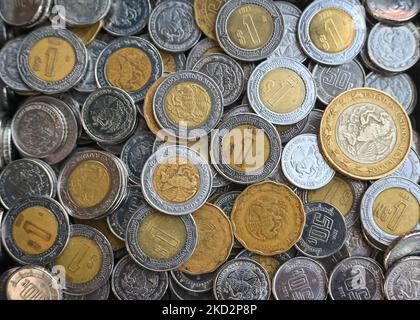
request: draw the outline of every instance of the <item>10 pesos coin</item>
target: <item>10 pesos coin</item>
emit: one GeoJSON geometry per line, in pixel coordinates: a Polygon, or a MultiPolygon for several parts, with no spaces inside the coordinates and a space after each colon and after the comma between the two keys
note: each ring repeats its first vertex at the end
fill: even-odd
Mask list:
{"type": "Polygon", "coordinates": [[[373,180],[381,178],[394,172],[405,160],[410,150],[412,131],[410,120],[401,105],[393,98],[384,92],[367,88],[360,88],[347,91],[340,95],[332,101],[325,111],[320,125],[320,144],[324,155],[329,163],[337,170],[346,175],[356,179],[365,180],[373,180]]]}
{"type": "Polygon", "coordinates": [[[236,200],[232,211],[231,218],[234,232],[236,237],[247,250],[263,255],[273,255],[288,251],[301,237],[305,223],[305,214],[303,205],[301,201],[293,192],[290,188],[285,185],[267,181],[250,186],[241,193],[236,200]]]}

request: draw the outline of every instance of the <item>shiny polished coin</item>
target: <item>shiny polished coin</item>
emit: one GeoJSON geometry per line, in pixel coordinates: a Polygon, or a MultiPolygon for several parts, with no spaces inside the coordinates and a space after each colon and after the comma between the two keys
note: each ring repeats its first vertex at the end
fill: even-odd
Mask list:
{"type": "Polygon", "coordinates": [[[340,262],[332,272],[329,282],[329,294],[333,300],[384,300],[383,291],[384,275],[380,266],[373,259],[362,257],[350,257],[340,262]]]}
{"type": "Polygon", "coordinates": [[[181,287],[186,290],[191,292],[198,293],[208,292],[213,289],[213,284],[215,276],[217,271],[205,274],[197,275],[191,275],[182,272],[178,270],[172,270],[171,273],[172,279],[181,287]]]}
{"type": "Polygon", "coordinates": [[[226,53],[235,58],[244,61],[257,61],[268,57],[277,49],[284,34],[284,22],[283,17],[276,5],[273,2],[264,0],[235,0],[226,2],[221,8],[217,16],[216,25],[216,30],[217,40],[226,53]]]}
{"type": "Polygon", "coordinates": [[[279,268],[274,277],[273,282],[273,291],[274,297],[278,300],[325,300],[327,297],[327,277],[326,272],[320,263],[308,258],[302,257],[296,257],[286,262],[279,268]]]}
{"type": "Polygon", "coordinates": [[[416,151],[412,148],[411,147],[410,153],[409,153],[407,158],[404,162],[399,168],[398,170],[391,174],[391,176],[393,176],[402,177],[410,180],[416,183],[420,182],[420,158],[416,151]]]}
{"type": "Polygon", "coordinates": [[[70,89],[80,81],[86,72],[88,60],[86,48],[81,39],[71,32],[65,29],[55,29],[51,27],[43,27],[35,30],[26,36],[23,41],[18,56],[18,69],[23,81],[34,90],[49,94],[64,92],[70,89]]]}
{"type": "Polygon", "coordinates": [[[297,242],[302,235],[305,223],[305,212],[301,201],[293,192],[289,187],[269,181],[250,186],[241,193],[237,198],[233,207],[231,217],[233,229],[235,236],[244,247],[249,251],[263,255],[272,255],[286,252],[297,242]]]}
{"type": "Polygon", "coordinates": [[[85,300],[89,301],[92,300],[97,301],[108,300],[109,298],[110,293],[111,289],[110,287],[110,283],[109,282],[104,285],[98,289],[92,292],[92,293],[80,295],[73,295],[68,293],[64,293],[63,295],[63,299],[66,300],[85,300]]]}
{"type": "Polygon", "coordinates": [[[53,260],[62,252],[66,245],[69,238],[69,222],[65,209],[56,201],[47,197],[29,197],[22,199],[13,206],[4,217],[2,223],[2,241],[5,248],[12,257],[21,264],[28,264],[45,265],[53,260]]]}
{"type": "Polygon", "coordinates": [[[217,15],[220,9],[227,0],[199,0],[194,2],[194,17],[197,25],[204,34],[209,38],[216,41],[216,31],[215,31],[217,15]]]}
{"type": "Polygon", "coordinates": [[[323,154],[327,160],[336,170],[349,177],[362,180],[375,180],[390,174],[396,170],[406,158],[410,150],[412,131],[410,121],[406,113],[401,106],[395,99],[383,92],[375,89],[365,88],[360,88],[347,91],[340,95],[332,101],[325,111],[321,122],[320,133],[320,143],[323,154]]]}
{"type": "Polygon", "coordinates": [[[80,27],[72,27],[68,28],[74,33],[82,40],[85,45],[86,46],[90,45],[96,38],[101,30],[102,30],[103,25],[103,21],[101,20],[94,24],[86,26],[80,27]]]}
{"type": "Polygon", "coordinates": [[[43,0],[24,0],[22,1],[2,1],[0,4],[0,17],[8,24],[12,26],[21,27],[30,25],[36,22],[41,17],[47,3],[47,1],[43,0]]]}
{"type": "Polygon", "coordinates": [[[420,33],[417,28],[413,23],[410,23],[399,26],[389,26],[384,24],[378,23],[370,31],[367,43],[367,49],[369,57],[374,64],[386,72],[394,73],[403,72],[414,66],[420,58],[420,33]]]}
{"type": "Polygon", "coordinates": [[[385,269],[388,269],[402,259],[409,256],[416,255],[420,252],[420,233],[417,229],[404,235],[394,240],[388,247],[384,254],[384,265],[385,269]]]}
{"type": "Polygon", "coordinates": [[[131,257],[127,255],[121,259],[119,261],[115,266],[112,276],[111,285],[112,283],[112,290],[117,298],[120,300],[160,300],[164,295],[168,287],[169,281],[168,272],[157,272],[145,268],[136,263],[131,257]]]}
{"type": "Polygon", "coordinates": [[[211,142],[210,152],[212,163],[217,171],[224,177],[233,182],[241,184],[250,184],[262,181],[270,176],[276,169],[279,163],[282,151],[281,141],[278,133],[274,126],[262,118],[254,114],[248,113],[244,113],[227,119],[220,124],[217,131],[213,134],[211,142]]]}
{"type": "Polygon", "coordinates": [[[321,188],[329,183],[333,178],[335,174],[334,170],[330,167],[323,157],[319,150],[317,139],[317,136],[313,134],[302,134],[292,139],[284,148],[281,164],[283,173],[292,184],[300,188],[307,190],[313,190],[321,188]]]}
{"type": "Polygon", "coordinates": [[[248,89],[247,93],[250,104],[256,113],[271,123],[279,125],[289,125],[297,123],[306,117],[314,107],[316,100],[316,87],[311,73],[307,68],[295,60],[283,58],[274,58],[266,61],[257,66],[251,75],[248,84],[248,89]]]}
{"type": "Polygon", "coordinates": [[[391,23],[401,23],[406,22],[412,19],[419,13],[420,9],[420,4],[418,1],[406,0],[399,1],[387,0],[366,0],[366,6],[367,10],[370,15],[379,21],[391,23]]]}
{"type": "Polygon", "coordinates": [[[234,259],[224,264],[219,270],[214,281],[214,293],[216,300],[268,300],[271,292],[271,284],[267,273],[259,263],[249,259],[234,259]]]}
{"type": "Polygon", "coordinates": [[[377,181],[368,188],[363,198],[361,205],[361,219],[363,227],[374,240],[387,247],[394,239],[407,233],[416,228],[418,222],[420,217],[420,186],[409,180],[399,177],[389,177],[377,181]]]}
{"type": "Polygon", "coordinates": [[[204,38],[195,45],[190,51],[187,58],[186,65],[186,70],[192,70],[195,63],[203,57],[212,54],[220,53],[224,53],[223,49],[222,49],[216,41],[206,38],[204,38]]]}
{"type": "Polygon", "coordinates": [[[62,254],[55,259],[54,265],[64,267],[65,271],[66,286],[65,291],[74,294],[87,294],[93,292],[107,283],[111,275],[113,267],[113,261],[114,257],[112,248],[109,242],[105,236],[95,228],[85,225],[76,224],[71,226],[70,231],[70,238],[68,243],[62,254]]]}
{"type": "Polygon", "coordinates": [[[367,243],[363,234],[361,223],[360,220],[351,226],[347,226],[347,236],[346,240],[345,245],[349,252],[350,256],[354,256],[371,257],[374,253],[374,248],[367,243]]]}
{"type": "Polygon", "coordinates": [[[103,19],[108,13],[110,9],[112,0],[54,0],[55,6],[59,6],[65,10],[58,10],[58,13],[61,19],[62,19],[72,26],[85,26],[94,24],[99,21],[103,19]]]}
{"type": "Polygon", "coordinates": [[[141,178],[142,188],[145,198],[150,205],[162,212],[173,215],[184,215],[192,213],[201,207],[206,201],[210,194],[212,186],[212,175],[210,167],[203,157],[196,152],[189,148],[184,146],[167,146],[160,149],[149,158],[146,162],[143,169],[141,178]]]}
{"type": "Polygon", "coordinates": [[[397,262],[387,271],[385,279],[384,288],[385,295],[388,300],[419,300],[420,298],[417,288],[418,275],[420,270],[420,257],[411,256],[413,257],[407,257],[402,259],[397,262]]]}
{"type": "Polygon", "coordinates": [[[183,52],[192,48],[199,40],[201,36],[201,32],[196,23],[194,17],[194,10],[193,6],[189,1],[179,0],[173,0],[172,2],[164,1],[158,4],[153,10],[150,16],[148,26],[150,35],[156,45],[161,49],[171,52],[183,52]]]}
{"type": "Polygon", "coordinates": [[[359,8],[346,1],[325,0],[327,1],[316,1],[306,7],[299,21],[298,32],[300,43],[307,55],[317,62],[328,65],[340,65],[350,61],[356,57],[361,51],[365,41],[366,35],[366,25],[364,16],[359,8]]]}
{"type": "Polygon", "coordinates": [[[140,265],[150,270],[159,271],[165,271],[177,269],[190,258],[197,244],[197,230],[196,225],[191,215],[174,216],[165,214],[157,211],[150,207],[144,206],[139,209],[132,217],[128,223],[126,237],[127,249],[131,257],[140,265]]]}
{"type": "Polygon", "coordinates": [[[119,88],[127,92],[133,99],[136,102],[142,101],[150,87],[163,73],[163,66],[162,59],[158,51],[149,41],[136,37],[124,37],[112,41],[102,52],[98,58],[95,70],[97,83],[100,87],[107,86],[111,86],[119,88]]]}

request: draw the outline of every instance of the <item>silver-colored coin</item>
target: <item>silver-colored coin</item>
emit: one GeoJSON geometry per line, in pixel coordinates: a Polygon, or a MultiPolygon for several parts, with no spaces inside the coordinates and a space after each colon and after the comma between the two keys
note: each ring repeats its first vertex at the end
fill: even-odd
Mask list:
{"type": "MultiPolygon", "coordinates": [[[[148,41],[138,37],[122,37],[111,42],[102,52],[99,56],[95,68],[95,72],[96,80],[99,86],[99,87],[110,86],[118,87],[119,83],[111,83],[108,78],[106,72],[108,61],[115,52],[129,48],[135,49],[141,51],[142,55],[146,55],[151,67],[150,76],[143,86],[139,88],[135,85],[132,92],[128,93],[136,103],[143,100],[147,92],[155,81],[163,75],[163,64],[161,56],[158,50],[148,41]]],[[[136,70],[142,65],[138,65],[138,61],[134,59],[128,59],[127,63],[131,65],[132,70],[136,70]]],[[[140,74],[134,73],[129,75],[132,82],[136,82],[143,77],[142,73],[139,69],[140,74]]],[[[121,74],[125,72],[120,69],[121,74]]]]}
{"type": "Polygon", "coordinates": [[[18,27],[27,26],[34,23],[41,17],[47,1],[43,0],[27,0],[17,1],[11,0],[13,1],[1,1],[0,6],[0,16],[7,24],[18,27]]]}
{"type": "Polygon", "coordinates": [[[407,158],[399,168],[398,170],[391,174],[391,176],[402,177],[410,180],[416,183],[420,183],[420,158],[416,151],[412,148],[411,149],[407,158]]]}
{"type": "Polygon", "coordinates": [[[212,291],[200,292],[194,292],[187,290],[181,286],[171,277],[170,276],[169,286],[170,294],[171,294],[170,298],[176,300],[214,300],[214,296],[212,291]]]}
{"type": "Polygon", "coordinates": [[[155,153],[145,162],[141,177],[141,185],[146,201],[153,207],[161,212],[173,215],[186,215],[192,213],[201,207],[207,200],[210,194],[212,187],[212,175],[210,167],[206,160],[199,154],[190,148],[182,146],[167,146],[160,149],[155,153]],[[177,181],[184,181],[186,188],[178,200],[178,191],[179,186],[177,181]],[[156,178],[161,179],[164,184],[160,185],[153,182],[156,178]],[[167,169],[161,168],[167,166],[167,169]]]}
{"type": "Polygon", "coordinates": [[[129,36],[138,34],[147,24],[152,8],[149,0],[144,0],[140,1],[136,0],[116,0],[112,1],[111,8],[107,16],[104,20],[104,25],[103,27],[106,31],[115,36],[129,36]]]}
{"type": "Polygon", "coordinates": [[[385,269],[389,269],[392,265],[396,263],[403,258],[409,256],[414,255],[418,255],[420,252],[420,232],[417,230],[409,233],[401,237],[394,240],[390,245],[385,252],[384,257],[384,263],[385,269]]]}
{"type": "Polygon", "coordinates": [[[335,172],[328,164],[323,157],[319,149],[316,135],[312,134],[301,134],[288,142],[283,151],[281,162],[283,173],[292,184],[302,189],[311,190],[318,189],[328,184],[333,179],[335,172]]]}
{"type": "Polygon", "coordinates": [[[370,32],[367,43],[367,48],[369,57],[374,64],[384,71],[392,73],[404,72],[414,66],[420,58],[420,33],[416,26],[412,23],[405,24],[400,26],[390,26],[379,23],[374,26],[370,32]]]}
{"type": "Polygon", "coordinates": [[[289,125],[297,123],[307,117],[315,105],[316,99],[316,86],[312,75],[308,69],[303,65],[295,60],[284,58],[274,58],[266,61],[257,66],[253,72],[249,80],[247,93],[250,104],[256,113],[271,123],[279,125],[289,125]],[[275,81],[275,79],[267,78],[272,74],[281,71],[287,71],[289,79],[285,82],[281,81],[275,81]],[[295,87],[300,85],[304,87],[304,92],[299,92],[298,95],[304,95],[303,99],[300,98],[292,99],[288,96],[295,87]],[[283,100],[287,97],[286,101],[283,100]]]}
{"type": "Polygon", "coordinates": [[[56,201],[48,197],[27,197],[13,205],[3,219],[2,224],[2,243],[9,254],[17,261],[22,264],[46,265],[55,259],[64,249],[69,239],[70,229],[68,217],[63,207],[56,201]],[[22,248],[22,240],[19,240],[14,237],[15,229],[19,226],[23,229],[28,240],[28,245],[33,248],[30,253],[22,248]],[[48,225],[52,221],[56,226],[56,234],[52,234],[48,231],[42,230],[43,224],[48,225]],[[36,214],[38,219],[29,218],[28,211],[22,216],[23,212],[29,209],[34,214],[36,214]],[[38,230],[45,237],[41,241],[42,245],[36,241],[40,241],[39,234],[34,230],[38,230]],[[37,206],[42,208],[35,212],[37,206]],[[43,217],[49,221],[42,221],[43,217]],[[44,216],[47,211],[49,216],[44,216]],[[32,230],[28,225],[32,226],[32,230]]]}
{"type": "Polygon", "coordinates": [[[18,267],[14,267],[3,272],[0,276],[0,301],[2,301],[7,300],[6,291],[6,289],[7,283],[11,275],[12,275],[20,268],[18,267]]]}
{"type": "Polygon", "coordinates": [[[268,300],[271,292],[271,284],[267,273],[263,267],[255,261],[248,259],[235,259],[229,261],[220,267],[218,272],[214,280],[214,293],[216,300],[268,300]]]}
{"type": "Polygon", "coordinates": [[[97,301],[108,300],[110,293],[111,289],[110,284],[108,281],[107,283],[98,289],[92,292],[92,293],[80,295],[74,295],[67,293],[63,293],[63,299],[66,300],[88,300],[86,301],[92,300],[97,301]]]}
{"type": "Polygon", "coordinates": [[[376,72],[372,72],[367,75],[365,87],[373,88],[384,91],[392,96],[398,101],[399,101],[409,115],[412,113],[416,105],[417,101],[417,89],[415,84],[409,75],[405,73],[394,75],[384,75],[376,72]]]}
{"type": "Polygon", "coordinates": [[[370,234],[362,227],[362,234],[364,238],[365,241],[373,248],[377,251],[379,252],[383,252],[386,250],[387,246],[383,244],[378,242],[370,236],[370,234]]]}
{"type": "Polygon", "coordinates": [[[418,289],[418,279],[420,271],[420,257],[411,256],[413,257],[407,257],[402,259],[397,262],[387,271],[385,279],[384,288],[385,295],[388,300],[420,300],[420,295],[418,289]]]}
{"type": "Polygon", "coordinates": [[[340,262],[332,272],[329,282],[329,294],[333,300],[383,300],[383,292],[384,274],[379,264],[372,259],[364,257],[350,257],[340,262]]]}
{"type": "Polygon", "coordinates": [[[243,113],[253,113],[253,111],[249,104],[242,104],[237,106],[236,106],[229,109],[224,112],[222,119],[222,121],[224,121],[231,117],[233,117],[243,113]]]}
{"type": "MultiPolygon", "coordinates": [[[[139,231],[150,218],[153,215],[165,215],[148,206],[143,206],[133,215],[128,224],[126,236],[127,250],[132,258],[140,265],[150,270],[157,271],[165,271],[174,270],[178,268],[188,260],[194,252],[197,242],[197,227],[191,215],[173,216],[168,220],[165,218],[167,224],[177,220],[177,223],[182,223],[185,229],[185,240],[182,244],[178,239],[176,234],[170,235],[167,230],[164,237],[176,243],[178,250],[175,255],[169,258],[165,258],[165,255],[156,255],[158,257],[151,257],[143,249],[138,237],[139,231]]],[[[165,240],[159,236],[159,230],[156,230],[158,233],[150,237],[150,242],[146,243],[149,247],[154,245],[160,247],[165,240]]],[[[168,229],[168,225],[159,226],[168,229]]],[[[155,232],[151,229],[150,233],[155,232]]],[[[171,246],[166,243],[165,246],[171,246]]]]}
{"type": "Polygon", "coordinates": [[[276,128],[280,136],[280,138],[283,144],[285,144],[298,135],[302,133],[302,131],[306,126],[309,119],[309,115],[296,124],[284,126],[277,125],[276,128]]]}
{"type": "Polygon", "coordinates": [[[219,174],[212,164],[210,164],[209,163],[213,178],[212,183],[212,187],[213,189],[217,188],[221,188],[226,187],[230,185],[231,181],[219,174]]]}
{"type": "MultiPolygon", "coordinates": [[[[354,59],[361,51],[365,42],[366,34],[366,25],[365,18],[358,6],[356,6],[346,1],[324,0],[326,1],[315,1],[305,8],[299,21],[298,30],[299,41],[303,49],[308,56],[319,63],[330,65],[340,65],[348,62],[354,59]],[[324,37],[326,44],[322,47],[317,46],[312,40],[310,27],[315,16],[327,10],[339,10],[348,17],[351,18],[354,30],[354,37],[349,45],[344,45],[342,38],[336,39],[334,31],[329,29],[328,22],[325,22],[325,27],[326,33],[330,30],[331,35],[319,34],[324,37]],[[333,42],[335,46],[331,46],[333,42]]],[[[335,23],[332,19],[330,23],[335,23]]],[[[336,27],[333,24],[331,28],[336,27]]],[[[322,33],[322,29],[318,32],[322,33]]]]}
{"type": "Polygon", "coordinates": [[[203,57],[210,54],[217,53],[222,53],[223,51],[219,46],[217,42],[207,38],[204,38],[193,47],[190,51],[187,58],[186,65],[186,70],[192,70],[197,61],[201,59],[203,57]]]}
{"type": "Polygon", "coordinates": [[[349,62],[338,66],[324,66],[320,64],[316,64],[312,71],[313,76],[316,84],[318,100],[327,105],[336,97],[340,94],[348,90],[365,86],[365,80],[366,76],[362,66],[356,59],[349,62]]]}
{"type": "Polygon", "coordinates": [[[136,263],[129,255],[124,257],[116,264],[111,278],[112,290],[117,298],[121,300],[160,300],[164,295],[168,287],[169,281],[168,272],[157,272],[145,268],[136,263]]]}
{"type": "Polygon", "coordinates": [[[304,134],[314,134],[319,135],[320,124],[324,111],[322,110],[317,109],[313,109],[310,113],[307,120],[305,127],[303,128],[301,133],[304,134]]]}
{"type": "Polygon", "coordinates": [[[239,63],[225,54],[212,54],[201,58],[194,66],[192,70],[203,73],[213,79],[218,86],[222,94],[224,106],[228,106],[234,103],[241,96],[245,82],[245,78],[243,70],[239,63]]]}
{"type": "Polygon", "coordinates": [[[65,10],[58,10],[58,13],[61,19],[73,26],[86,26],[94,24],[99,21],[105,18],[110,10],[111,6],[111,0],[54,0],[55,6],[59,6],[65,10]]]}
{"type": "MultiPolygon", "coordinates": [[[[70,108],[76,118],[78,130],[78,138],[80,138],[82,129],[81,118],[80,113],[81,105],[79,105],[78,101],[72,97],[69,93],[64,93],[60,94],[52,95],[52,97],[62,101],[63,102],[70,108]]],[[[47,96],[43,96],[44,99],[47,96]]],[[[34,98],[36,97],[32,97],[32,99],[34,98]]]]}
{"type": "MultiPolygon", "coordinates": [[[[276,169],[271,176],[266,179],[277,182],[281,184],[285,184],[286,185],[290,188],[297,194],[299,189],[291,183],[289,181],[283,173],[281,165],[278,165],[277,169],[276,169]]],[[[300,193],[299,196],[300,197],[301,197],[300,193]]]]}
{"type": "Polygon", "coordinates": [[[278,270],[273,280],[273,291],[274,297],[278,300],[325,300],[327,297],[327,277],[326,272],[320,263],[309,258],[303,257],[296,257],[284,263],[278,270]]]}
{"type": "Polygon", "coordinates": [[[279,47],[282,38],[284,34],[284,28],[285,26],[283,17],[279,9],[273,2],[264,0],[232,0],[224,4],[219,11],[216,20],[216,34],[218,42],[227,54],[239,60],[246,61],[258,61],[268,57],[279,47]],[[263,26],[269,24],[272,31],[270,35],[265,35],[260,36],[255,26],[259,25],[263,26]],[[258,11],[260,14],[255,13],[249,14],[251,6],[259,7],[258,11]],[[233,19],[237,19],[244,22],[243,24],[235,23],[233,19]]]}
{"type": "Polygon", "coordinates": [[[350,257],[350,253],[346,246],[344,244],[343,247],[338,251],[332,255],[324,258],[318,259],[315,260],[320,263],[322,265],[326,272],[328,276],[329,276],[337,264],[341,261],[349,257],[350,257]]]}
{"type": "Polygon", "coordinates": [[[219,125],[218,129],[212,137],[210,151],[211,159],[212,163],[218,172],[230,181],[240,184],[250,184],[259,182],[271,176],[278,166],[282,152],[282,147],[280,138],[278,132],[272,124],[257,115],[249,113],[245,113],[232,117],[228,118],[219,125]],[[244,148],[249,151],[252,148],[256,148],[256,153],[251,156],[248,154],[240,154],[244,148]],[[235,138],[235,144],[231,143],[233,138],[235,138]],[[266,155],[264,150],[268,151],[266,155]]]}
{"type": "Polygon", "coordinates": [[[362,227],[360,221],[352,225],[347,227],[347,236],[345,244],[351,256],[355,256],[370,257],[374,254],[374,249],[367,243],[363,235],[362,227]]]}
{"type": "Polygon", "coordinates": [[[371,16],[380,21],[392,23],[401,23],[406,22],[412,19],[419,13],[420,9],[420,3],[416,0],[404,0],[400,1],[390,0],[365,0],[367,10],[371,16]]]}
{"type": "Polygon", "coordinates": [[[208,292],[213,289],[213,284],[214,280],[217,270],[215,272],[198,275],[191,275],[182,272],[178,270],[172,270],[171,273],[172,279],[180,286],[184,289],[191,292],[198,293],[208,292]]]}
{"type": "Polygon", "coordinates": [[[412,145],[411,147],[418,153],[416,154],[420,154],[420,135],[417,131],[413,130],[413,134],[412,145]]]}
{"type": "Polygon", "coordinates": [[[172,1],[166,1],[161,3],[154,8],[150,16],[148,25],[149,29],[149,33],[155,44],[162,49],[171,52],[183,52],[190,49],[200,40],[201,32],[195,22],[194,15],[194,10],[193,6],[190,2],[181,0],[174,0],[172,1]]]}

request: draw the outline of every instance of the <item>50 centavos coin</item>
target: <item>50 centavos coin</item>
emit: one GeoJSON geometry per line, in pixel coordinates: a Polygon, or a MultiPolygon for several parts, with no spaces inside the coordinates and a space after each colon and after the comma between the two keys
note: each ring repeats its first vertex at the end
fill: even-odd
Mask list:
{"type": "Polygon", "coordinates": [[[215,30],[217,14],[222,6],[228,0],[199,0],[194,2],[194,17],[197,25],[206,36],[212,40],[216,40],[216,32],[215,30]]]}
{"type": "Polygon", "coordinates": [[[405,257],[413,255],[417,255],[420,251],[420,233],[417,229],[404,235],[396,239],[389,245],[384,254],[384,265],[385,269],[389,269],[392,265],[400,260],[405,257]]]}
{"type": "Polygon", "coordinates": [[[191,275],[182,272],[178,270],[172,270],[171,273],[172,279],[180,286],[186,290],[197,293],[208,292],[213,289],[213,284],[214,280],[217,270],[213,272],[199,275],[191,275]]]}
{"type": "Polygon", "coordinates": [[[108,13],[110,9],[112,0],[54,0],[55,6],[59,6],[65,10],[58,10],[58,13],[61,18],[68,23],[73,26],[85,26],[94,24],[99,21],[103,19],[108,13]]]}
{"type": "Polygon", "coordinates": [[[413,257],[404,258],[395,263],[387,272],[385,278],[384,289],[385,295],[388,300],[419,300],[420,298],[419,293],[417,287],[417,283],[420,270],[420,257],[413,257]]]}
{"type": "Polygon", "coordinates": [[[406,0],[399,1],[387,0],[365,0],[367,10],[369,14],[373,16],[377,20],[390,23],[402,23],[412,19],[419,13],[420,9],[420,4],[418,1],[406,0]]]}

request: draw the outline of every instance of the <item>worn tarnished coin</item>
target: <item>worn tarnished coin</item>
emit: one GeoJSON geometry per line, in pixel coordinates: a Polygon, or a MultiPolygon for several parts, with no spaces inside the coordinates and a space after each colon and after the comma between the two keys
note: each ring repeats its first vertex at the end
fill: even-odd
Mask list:
{"type": "Polygon", "coordinates": [[[205,274],[197,275],[191,275],[182,272],[178,270],[172,270],[171,273],[172,279],[180,286],[186,290],[191,292],[198,293],[208,292],[213,289],[213,282],[217,272],[217,270],[213,272],[205,274]]]}
{"type": "Polygon", "coordinates": [[[89,301],[92,300],[97,301],[108,300],[108,299],[110,295],[111,287],[109,282],[104,285],[98,289],[88,294],[76,295],[71,294],[63,292],[63,299],[66,300],[85,300],[89,301]]]}
{"type": "Polygon", "coordinates": [[[329,284],[329,294],[333,300],[383,300],[383,292],[384,274],[379,264],[372,259],[364,257],[350,257],[340,262],[333,271],[330,277],[329,284]]]}
{"type": "Polygon", "coordinates": [[[376,19],[380,21],[391,23],[401,23],[406,22],[412,19],[419,13],[420,9],[420,3],[415,0],[404,0],[400,1],[386,0],[365,0],[367,10],[370,15],[376,19]]]}
{"type": "Polygon", "coordinates": [[[186,65],[186,70],[192,70],[193,67],[198,60],[203,57],[212,54],[220,53],[224,53],[223,49],[222,49],[216,41],[206,38],[204,38],[193,47],[190,51],[187,58],[186,65]]]}
{"type": "Polygon", "coordinates": [[[249,259],[234,259],[224,264],[219,270],[214,281],[214,293],[216,300],[268,300],[271,292],[271,284],[267,273],[259,263],[249,259]]]}
{"type": "Polygon", "coordinates": [[[110,9],[112,0],[54,0],[54,4],[64,9],[65,10],[58,10],[58,13],[61,18],[68,23],[73,26],[85,26],[94,24],[99,21],[103,19],[108,13],[110,9]]]}
{"type": "Polygon", "coordinates": [[[21,27],[30,25],[34,23],[41,18],[43,12],[48,1],[42,0],[22,0],[20,1],[2,1],[0,4],[0,17],[8,24],[12,26],[21,27]]]}
{"type": "Polygon", "coordinates": [[[324,111],[319,109],[313,109],[310,113],[307,118],[307,121],[304,128],[302,129],[301,134],[307,134],[307,133],[319,135],[320,124],[324,111]]]}
{"type": "Polygon", "coordinates": [[[217,15],[219,11],[222,6],[228,0],[199,0],[194,2],[194,17],[197,25],[204,34],[209,38],[216,41],[216,21],[217,15]]]}
{"type": "Polygon", "coordinates": [[[231,117],[244,113],[253,113],[253,111],[249,104],[241,104],[237,106],[234,106],[224,111],[223,118],[222,116],[222,121],[223,121],[231,117]]]}
{"type": "Polygon", "coordinates": [[[413,256],[411,257],[407,257],[402,259],[397,262],[387,271],[385,279],[384,288],[385,295],[388,300],[419,300],[420,298],[417,285],[420,271],[420,257],[413,256]]]}
{"type": "Polygon", "coordinates": [[[309,116],[307,116],[296,124],[288,125],[285,126],[277,125],[276,128],[280,136],[280,138],[283,144],[285,144],[291,140],[293,138],[300,134],[307,124],[308,120],[309,120],[309,116]]]}
{"type": "Polygon", "coordinates": [[[420,233],[417,229],[404,235],[394,240],[388,247],[384,254],[384,265],[385,269],[389,269],[392,265],[396,263],[403,258],[409,256],[413,255],[417,255],[420,251],[420,233]]]}
{"type": "Polygon", "coordinates": [[[112,286],[112,291],[119,300],[160,300],[164,295],[168,287],[169,281],[168,272],[157,272],[145,268],[136,263],[131,257],[127,255],[121,259],[119,261],[115,266],[112,276],[111,282],[112,286]]]}
{"type": "Polygon", "coordinates": [[[416,151],[412,148],[411,147],[410,153],[409,153],[407,158],[404,162],[399,168],[399,169],[391,174],[391,176],[396,176],[405,178],[410,180],[416,183],[420,182],[420,158],[416,151]]]}

